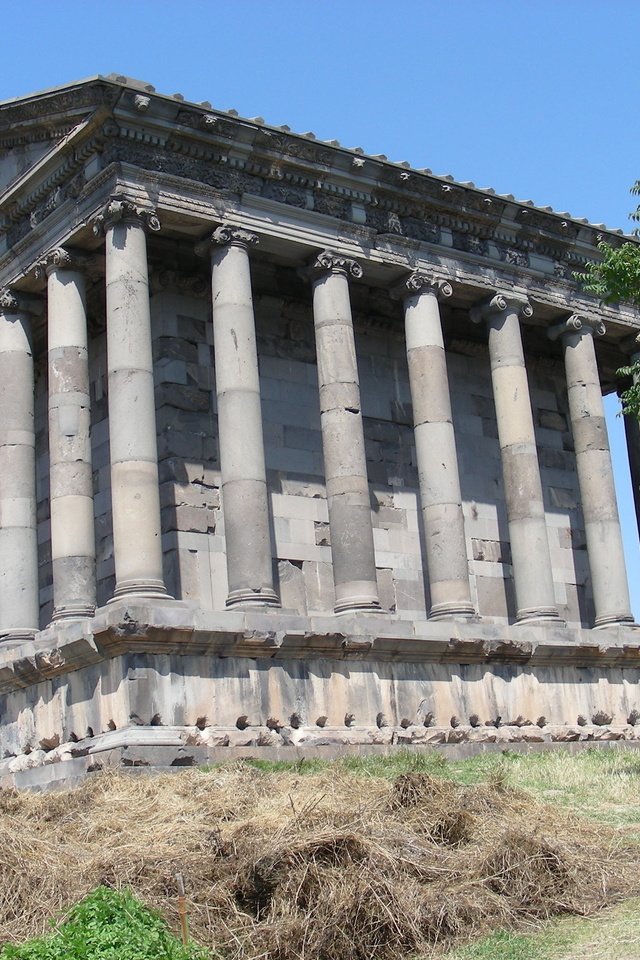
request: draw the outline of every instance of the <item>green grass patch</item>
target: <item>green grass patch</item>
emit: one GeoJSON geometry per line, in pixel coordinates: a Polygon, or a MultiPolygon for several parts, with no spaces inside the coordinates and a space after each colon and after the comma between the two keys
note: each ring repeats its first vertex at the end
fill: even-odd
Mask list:
{"type": "Polygon", "coordinates": [[[633,960],[640,955],[640,899],[635,899],[605,910],[591,918],[566,917],[544,924],[536,931],[529,933],[497,931],[465,947],[446,952],[440,960],[633,960]]]}
{"type": "Polygon", "coordinates": [[[604,749],[593,747],[571,754],[561,749],[529,753],[521,753],[507,749],[499,753],[484,753],[465,760],[448,759],[442,752],[400,750],[389,755],[354,756],[335,761],[308,759],[285,761],[254,760],[244,761],[249,766],[267,773],[294,772],[300,775],[316,774],[333,770],[364,778],[377,777],[392,779],[404,773],[425,773],[467,785],[485,782],[501,783],[510,787],[525,790],[541,800],[624,831],[628,837],[640,839],[640,753],[634,750],[604,749]]]}
{"type": "Polygon", "coordinates": [[[194,945],[185,946],[170,933],[161,917],[145,906],[128,891],[118,891],[101,886],[73,907],[66,918],[53,933],[18,946],[6,945],[0,954],[1,960],[205,960],[212,956],[194,945]]]}

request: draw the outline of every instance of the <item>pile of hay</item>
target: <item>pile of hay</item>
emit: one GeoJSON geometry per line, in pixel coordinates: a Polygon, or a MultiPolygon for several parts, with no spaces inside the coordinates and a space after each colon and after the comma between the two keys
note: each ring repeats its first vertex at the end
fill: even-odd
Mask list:
{"type": "Polygon", "coordinates": [[[589,913],[616,899],[636,893],[640,850],[622,846],[614,834],[499,785],[463,786],[423,774],[406,774],[393,781],[352,776],[335,766],[320,774],[268,773],[237,763],[208,773],[192,772],[148,778],[117,775],[97,776],[75,791],[45,795],[0,792],[0,942],[20,942],[44,932],[50,919],[101,884],[131,888],[149,904],[159,908],[177,930],[175,874],[185,876],[192,937],[231,960],[372,960],[391,960],[424,953],[498,927],[515,927],[560,913],[589,913]]]}

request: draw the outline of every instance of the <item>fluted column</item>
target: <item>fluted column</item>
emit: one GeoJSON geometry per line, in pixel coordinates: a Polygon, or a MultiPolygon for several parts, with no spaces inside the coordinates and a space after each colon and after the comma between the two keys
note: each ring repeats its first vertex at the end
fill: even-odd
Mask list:
{"type": "Polygon", "coordinates": [[[561,338],[564,354],[570,415],[574,442],[577,469],[595,608],[595,626],[633,622],[611,459],[594,343],[594,335],[604,335],[606,326],[600,321],[577,315],[573,315],[548,331],[551,339],[561,338]]]}
{"type": "Polygon", "coordinates": [[[475,611],[471,600],[465,534],[457,455],[452,417],[447,368],[438,299],[451,297],[453,291],[450,283],[416,272],[394,290],[392,295],[403,298],[405,317],[405,335],[414,423],[414,431],[431,603],[430,618],[473,615],[475,611]]]}
{"type": "Polygon", "coordinates": [[[313,283],[313,308],[317,357],[323,451],[337,612],[379,609],[374,547],[358,374],[349,290],[349,277],[360,278],[363,270],[356,261],[325,251],[317,256],[307,272],[313,283]]]}
{"type": "Polygon", "coordinates": [[[248,247],[258,242],[256,234],[225,224],[215,230],[209,241],[198,246],[198,253],[210,247],[211,263],[214,346],[220,460],[229,594],[226,605],[279,605],[274,587],[257,350],[248,247]]]}
{"type": "Polygon", "coordinates": [[[520,329],[520,317],[530,317],[533,312],[529,302],[505,295],[499,294],[484,304],[471,310],[474,322],[487,321],[492,382],[497,421],[512,559],[518,621],[559,620],[555,599],[552,568],[546,527],[543,497],[528,383],[520,329]]]}
{"type": "Polygon", "coordinates": [[[37,632],[39,625],[39,603],[36,507],[34,402],[34,374],[29,316],[13,292],[0,290],[0,637],[5,640],[31,636],[37,632]]]}
{"type": "Polygon", "coordinates": [[[108,392],[113,526],[116,584],[114,599],[124,596],[167,597],[163,578],[154,389],[146,240],[146,229],[158,230],[160,225],[155,213],[140,208],[126,199],[113,198],[94,222],[94,232],[105,234],[108,392]]]}
{"type": "Polygon", "coordinates": [[[54,602],[53,620],[92,616],[95,609],[96,596],[94,514],[90,430],[90,409],[85,282],[78,257],[59,247],[49,252],[36,268],[36,275],[47,274],[47,309],[51,542],[54,602]]]}

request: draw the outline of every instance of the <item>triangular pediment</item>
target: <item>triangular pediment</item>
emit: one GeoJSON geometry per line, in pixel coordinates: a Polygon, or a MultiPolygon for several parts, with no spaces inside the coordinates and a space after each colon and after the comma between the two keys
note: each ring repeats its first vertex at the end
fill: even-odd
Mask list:
{"type": "Polygon", "coordinates": [[[101,107],[110,104],[117,94],[118,88],[109,78],[96,77],[37,94],[0,103],[0,194],[12,184],[22,178],[101,107]]]}

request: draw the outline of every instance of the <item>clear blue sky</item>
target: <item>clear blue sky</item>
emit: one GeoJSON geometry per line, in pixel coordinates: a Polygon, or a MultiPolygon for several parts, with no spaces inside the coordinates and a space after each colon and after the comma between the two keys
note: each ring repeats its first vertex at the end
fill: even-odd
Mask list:
{"type": "MultiPolygon", "coordinates": [[[[100,73],[118,72],[151,82],[162,93],[182,93],[188,100],[209,100],[216,106],[317,135],[456,177],[616,228],[629,229],[630,186],[640,175],[640,130],[638,123],[640,4],[636,0],[313,0],[59,0],[27,0],[2,3],[3,43],[0,100],[100,73]]],[[[640,554],[628,482],[622,425],[610,403],[610,433],[620,487],[619,497],[635,614],[640,619],[640,554]]]]}

